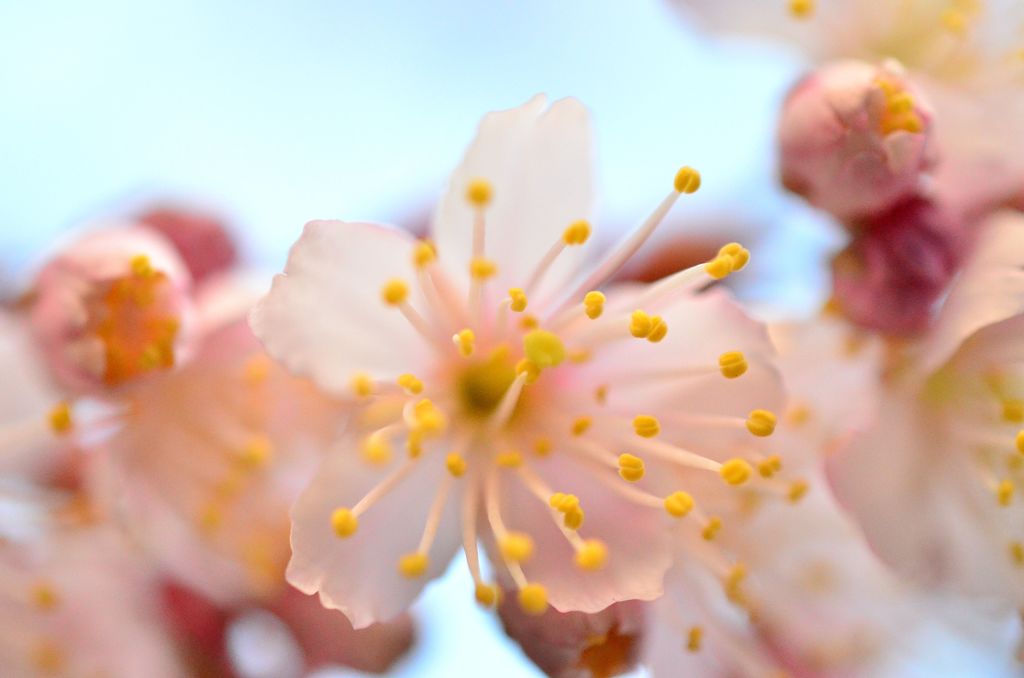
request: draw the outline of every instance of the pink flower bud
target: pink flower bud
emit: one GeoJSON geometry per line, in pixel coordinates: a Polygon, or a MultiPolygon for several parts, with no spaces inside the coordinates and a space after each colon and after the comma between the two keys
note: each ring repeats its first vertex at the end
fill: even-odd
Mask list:
{"type": "Polygon", "coordinates": [[[546,674],[555,678],[589,678],[593,676],[615,676],[633,669],[638,663],[644,625],[644,604],[639,601],[627,601],[616,603],[600,612],[592,614],[577,612],[562,613],[550,608],[541,616],[532,616],[523,612],[514,595],[505,594],[498,611],[506,633],[520,644],[527,656],[546,674]]]}
{"type": "Polygon", "coordinates": [[[931,127],[933,116],[929,106],[895,64],[879,67],[856,61],[841,61],[826,65],[803,80],[789,95],[784,105],[779,126],[780,166],[782,179],[787,188],[842,219],[862,217],[883,211],[919,191],[923,177],[938,161],[931,127]]]}
{"type": "Polygon", "coordinates": [[[925,329],[931,317],[934,305],[957,271],[965,244],[965,226],[954,211],[942,205],[921,199],[912,199],[881,215],[859,224],[860,231],[849,246],[835,258],[833,269],[834,292],[840,308],[852,321],[866,328],[890,334],[912,334],[925,329]]]}
{"type": "Polygon", "coordinates": [[[80,393],[118,387],[150,371],[173,367],[187,344],[191,303],[188,293],[190,278],[184,265],[168,243],[150,230],[123,226],[92,232],[72,243],[46,264],[37,277],[31,314],[32,330],[57,380],[65,387],[80,393]]]}
{"type": "Polygon", "coordinates": [[[212,275],[225,272],[237,262],[237,248],[223,221],[212,215],[182,207],[156,207],[138,216],[139,221],[167,238],[174,246],[197,284],[203,282],[212,275]]]}

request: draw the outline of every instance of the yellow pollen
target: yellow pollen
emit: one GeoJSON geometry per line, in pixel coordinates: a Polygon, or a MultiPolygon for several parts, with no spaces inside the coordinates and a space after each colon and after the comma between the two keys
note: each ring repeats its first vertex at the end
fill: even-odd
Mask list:
{"type": "Polygon", "coordinates": [[[493,191],[491,183],[485,179],[479,178],[475,178],[468,183],[466,191],[466,198],[469,203],[477,207],[486,207],[490,202],[493,195],[493,191]]]}
{"type": "Polygon", "coordinates": [[[51,641],[43,641],[36,645],[32,651],[31,656],[31,661],[34,667],[43,675],[56,675],[64,670],[66,663],[66,658],[63,650],[57,645],[51,641]]]}
{"type": "Polygon", "coordinates": [[[527,358],[523,358],[515,366],[515,375],[526,374],[525,384],[533,384],[540,376],[541,370],[538,366],[527,358]]]}
{"type": "Polygon", "coordinates": [[[521,329],[526,330],[531,330],[539,328],[539,320],[535,316],[527,314],[528,315],[524,315],[520,321],[520,325],[521,329]]]}
{"type": "Polygon", "coordinates": [[[723,583],[723,587],[728,598],[732,601],[740,604],[743,600],[742,585],[746,577],[746,567],[742,564],[737,562],[730,570],[726,576],[723,583]]]}
{"type": "Polygon", "coordinates": [[[463,456],[456,452],[450,452],[446,459],[446,468],[452,476],[457,478],[463,476],[467,467],[467,462],[463,456]]]}
{"type": "Polygon", "coordinates": [[[414,459],[422,455],[423,445],[424,433],[418,429],[414,429],[409,432],[405,445],[407,452],[409,458],[414,459]]]}
{"type": "Polygon", "coordinates": [[[731,265],[731,272],[737,272],[743,269],[749,261],[750,257],[750,252],[739,243],[733,242],[721,247],[718,253],[718,257],[728,257],[731,265]]]}
{"type": "Polygon", "coordinates": [[[210,503],[202,507],[197,518],[197,524],[203,532],[211,533],[217,530],[223,524],[223,513],[219,507],[214,503],[210,503]]]}
{"type": "Polygon", "coordinates": [[[585,314],[591,319],[597,319],[602,315],[606,301],[606,297],[601,291],[591,291],[586,293],[583,302],[585,314]]]}
{"type": "Polygon", "coordinates": [[[413,407],[413,416],[416,430],[424,434],[434,434],[443,431],[447,426],[447,418],[443,411],[436,407],[431,400],[425,398],[418,401],[413,407]]]}
{"type": "Polygon", "coordinates": [[[746,422],[746,426],[749,432],[754,435],[760,437],[765,437],[769,436],[774,432],[777,422],[775,415],[770,411],[758,409],[750,413],[746,422]]]}
{"type": "Polygon", "coordinates": [[[554,333],[546,330],[536,329],[526,334],[523,340],[524,352],[528,360],[541,369],[558,366],[566,358],[566,351],[561,339],[554,333]]]}
{"type": "Polygon", "coordinates": [[[1016,449],[1020,454],[1024,454],[1024,430],[1020,430],[1017,434],[1015,438],[1015,445],[1016,449]]]}
{"type": "Polygon", "coordinates": [[[695,502],[692,496],[688,493],[684,491],[676,491],[664,499],[664,508],[672,517],[679,518],[685,517],[695,507],[695,502]]]}
{"type": "Polygon", "coordinates": [[[152,266],[148,256],[140,254],[134,257],[130,260],[130,267],[133,275],[143,278],[149,278],[155,276],[155,271],[152,266]]]}
{"type": "Polygon", "coordinates": [[[1015,564],[1019,567],[1024,567],[1024,544],[1015,540],[1009,544],[1010,555],[1015,564]]]}
{"type": "Polygon", "coordinates": [[[722,522],[720,518],[716,517],[711,517],[703,529],[701,534],[703,539],[710,541],[714,540],[722,526],[722,522]]]}
{"type": "Polygon", "coordinates": [[[633,420],[633,429],[641,438],[652,438],[662,431],[662,424],[659,423],[656,418],[649,415],[637,415],[633,420]]]}
{"type": "Polygon", "coordinates": [[[803,480],[796,480],[790,484],[787,494],[787,499],[792,503],[797,503],[805,496],[809,488],[809,486],[807,482],[803,480]]]}
{"type": "Polygon", "coordinates": [[[365,398],[373,394],[374,390],[374,381],[367,373],[358,373],[351,378],[350,385],[351,389],[355,396],[361,398],[365,398]]]}
{"type": "Polygon", "coordinates": [[[608,550],[604,542],[596,539],[587,539],[577,551],[575,557],[575,563],[581,569],[588,571],[595,571],[603,568],[607,560],[608,550]]]}
{"type": "Polygon", "coordinates": [[[999,505],[1005,507],[1011,505],[1015,492],[1015,484],[1006,478],[998,483],[995,491],[999,505]]]}
{"type": "Polygon", "coordinates": [[[398,571],[405,577],[411,579],[419,578],[424,575],[429,566],[429,559],[426,553],[415,552],[401,556],[398,563],[398,571]]]}
{"type": "Polygon", "coordinates": [[[361,444],[361,452],[363,459],[372,464],[377,465],[383,465],[389,463],[392,457],[392,449],[389,441],[386,436],[378,432],[375,432],[366,437],[361,444]]]}
{"type": "Polygon", "coordinates": [[[772,455],[762,460],[758,465],[758,471],[761,476],[765,478],[770,478],[780,471],[782,467],[781,457],[777,455],[772,455]]]}
{"type": "Polygon", "coordinates": [[[475,345],[475,334],[472,330],[467,328],[460,331],[452,337],[453,342],[456,346],[460,354],[465,357],[469,357],[473,352],[475,345]]]}
{"type": "Polygon", "coordinates": [[[728,379],[734,379],[739,377],[746,373],[748,369],[748,364],[744,354],[739,351],[731,351],[719,355],[719,367],[723,376],[728,379]]]}
{"type": "Polygon", "coordinates": [[[591,233],[591,226],[586,220],[581,220],[573,223],[565,229],[562,236],[563,242],[567,245],[582,245],[588,240],[591,233]]]}
{"type": "Polygon", "coordinates": [[[623,453],[618,457],[619,475],[625,480],[629,482],[636,482],[643,478],[645,473],[645,466],[643,460],[636,456],[628,453],[623,453]]]}
{"type": "Polygon", "coordinates": [[[811,409],[808,405],[801,403],[795,403],[789,407],[785,414],[786,421],[793,427],[798,427],[807,423],[810,419],[813,413],[811,409]]]}
{"type": "Polygon", "coordinates": [[[497,587],[480,582],[475,585],[475,598],[478,603],[484,607],[490,608],[497,602],[498,596],[497,587]]]}
{"type": "Polygon", "coordinates": [[[730,257],[719,255],[705,263],[704,269],[707,274],[714,279],[719,280],[728,276],[732,271],[732,261],[730,257]]]}
{"type": "Polygon", "coordinates": [[[1005,421],[1012,423],[1024,423],[1024,401],[1014,398],[1009,398],[1002,401],[1002,416],[1005,421]]]}
{"type": "Polygon", "coordinates": [[[550,438],[541,436],[543,437],[536,438],[533,444],[533,450],[535,454],[541,457],[547,457],[553,450],[553,443],[550,438]]]}
{"type": "Polygon", "coordinates": [[[250,386],[256,386],[265,382],[269,375],[272,368],[272,364],[269,358],[264,354],[259,354],[251,357],[245,364],[243,369],[244,375],[244,379],[250,386]]]}
{"type": "Polygon", "coordinates": [[[407,300],[409,293],[409,288],[407,283],[400,279],[395,278],[387,281],[381,289],[381,296],[385,303],[392,306],[397,306],[402,304],[407,300]]]}
{"type": "Polygon", "coordinates": [[[683,166],[676,174],[674,180],[674,189],[679,193],[691,194],[696,192],[701,186],[701,176],[698,171],[688,166],[683,166]]]}
{"type": "Polygon", "coordinates": [[[396,383],[409,395],[416,395],[422,392],[424,387],[423,382],[413,375],[407,373],[399,376],[396,383]]]}
{"type": "Polygon", "coordinates": [[[811,17],[815,10],[815,0],[789,0],[788,8],[790,15],[797,19],[805,19],[811,17]]]}
{"type": "Polygon", "coordinates": [[[419,240],[414,247],[412,258],[413,263],[416,268],[421,269],[427,266],[435,261],[437,257],[437,251],[435,246],[432,242],[424,240],[419,240]]]}
{"type": "Polygon", "coordinates": [[[358,519],[349,508],[339,507],[332,512],[330,522],[335,535],[342,539],[347,538],[353,535],[357,532],[359,523],[358,519]]]}
{"type": "Polygon", "coordinates": [[[469,270],[471,276],[477,280],[486,280],[497,274],[497,265],[493,260],[483,257],[475,257],[470,261],[469,270]]]}
{"type": "Polygon", "coordinates": [[[688,651],[693,653],[697,652],[701,649],[703,636],[704,632],[702,626],[692,626],[687,633],[686,648],[688,651]]]}
{"type": "Polygon", "coordinates": [[[532,538],[527,534],[519,532],[510,532],[499,538],[499,547],[504,559],[511,562],[518,563],[525,562],[533,555],[534,545],[532,538]]]}
{"type": "Polygon", "coordinates": [[[250,469],[256,469],[264,466],[269,462],[273,455],[274,448],[272,442],[265,436],[253,436],[242,449],[238,457],[238,462],[243,468],[250,469]]]}
{"type": "Polygon", "coordinates": [[[522,587],[518,594],[518,600],[521,610],[530,616],[538,616],[544,614],[548,606],[546,588],[540,584],[530,583],[522,587]]]}
{"type": "Polygon", "coordinates": [[[508,290],[510,302],[510,310],[519,313],[525,311],[528,304],[528,300],[524,290],[520,288],[512,288],[508,290]]]}
{"type": "Polygon", "coordinates": [[[577,530],[582,526],[584,519],[584,513],[580,506],[578,497],[572,494],[554,493],[549,500],[550,505],[555,509],[563,514],[563,523],[566,528],[573,530],[577,530]]]}
{"type": "Polygon", "coordinates": [[[575,349],[568,352],[567,356],[570,361],[576,364],[581,364],[589,361],[592,357],[592,352],[587,349],[575,349]]]}
{"type": "Polygon", "coordinates": [[[522,456],[518,451],[512,450],[498,453],[495,459],[495,463],[500,467],[513,469],[521,466],[523,462],[522,456]]]}
{"type": "Polygon", "coordinates": [[[573,436],[582,436],[592,425],[592,419],[588,416],[581,416],[574,420],[571,430],[573,436]]]}
{"type": "Polygon", "coordinates": [[[47,419],[50,430],[56,434],[61,435],[70,431],[73,426],[73,419],[70,404],[66,402],[61,402],[49,411],[47,419]]]}
{"type": "Polygon", "coordinates": [[[740,485],[748,481],[753,471],[752,467],[747,461],[738,458],[734,458],[723,463],[720,469],[720,475],[725,482],[731,485],[740,485]]]}
{"type": "Polygon", "coordinates": [[[55,588],[47,582],[39,582],[32,587],[31,594],[31,598],[33,606],[42,611],[50,611],[56,608],[60,601],[60,598],[55,588]]]}
{"type": "Polygon", "coordinates": [[[594,397],[597,403],[602,405],[606,403],[608,394],[608,385],[602,385],[595,388],[594,397]]]}
{"type": "Polygon", "coordinates": [[[635,310],[631,315],[629,329],[631,335],[636,338],[646,338],[651,332],[653,328],[652,318],[645,312],[641,310],[635,310]]]}
{"type": "Polygon", "coordinates": [[[646,338],[650,343],[657,343],[663,340],[668,331],[667,323],[663,320],[661,316],[653,316],[651,319],[651,329],[646,338]]]}
{"type": "Polygon", "coordinates": [[[578,530],[582,527],[585,517],[583,510],[578,507],[569,510],[564,513],[563,523],[566,528],[572,530],[578,530]]]}

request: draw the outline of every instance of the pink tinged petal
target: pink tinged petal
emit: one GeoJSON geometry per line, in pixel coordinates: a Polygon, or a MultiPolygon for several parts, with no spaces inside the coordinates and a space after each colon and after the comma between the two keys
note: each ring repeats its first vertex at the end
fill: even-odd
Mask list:
{"type": "Polygon", "coordinates": [[[166,237],[173,245],[185,263],[196,282],[204,282],[213,275],[225,272],[237,262],[238,255],[236,246],[224,222],[218,217],[190,208],[179,206],[175,207],[155,207],[139,216],[139,221],[166,237]]]}
{"type": "Polygon", "coordinates": [[[307,224],[302,236],[292,248],[283,274],[275,276],[271,290],[250,315],[252,328],[269,353],[294,373],[312,378],[323,388],[336,393],[347,393],[351,378],[359,372],[388,381],[425,363],[429,347],[399,310],[386,304],[381,297],[382,286],[396,277],[410,283],[409,302],[415,307],[422,299],[413,283],[412,255],[413,240],[403,232],[379,225],[334,221],[314,221],[307,224]]]}
{"type": "MultiPolygon", "coordinates": [[[[511,287],[525,287],[537,265],[571,223],[592,218],[594,198],[591,129],[587,110],[575,99],[560,99],[549,106],[545,96],[538,96],[518,108],[492,113],[484,118],[474,139],[452,177],[435,215],[433,234],[444,267],[465,284],[472,252],[475,210],[466,199],[466,188],[473,179],[486,179],[493,188],[493,199],[484,211],[486,225],[485,256],[496,260],[499,269],[492,287],[502,294],[511,287]]],[[[560,254],[531,300],[531,305],[560,291],[579,269],[586,247],[569,247],[560,254]]]]}
{"type": "Polygon", "coordinates": [[[340,539],[332,529],[331,516],[338,507],[352,508],[392,470],[366,466],[360,461],[353,446],[349,444],[334,451],[292,508],[292,558],[287,571],[288,581],[307,594],[319,593],[321,602],[327,607],[342,610],[356,629],[392,619],[407,609],[419,594],[426,583],[442,574],[461,543],[457,489],[448,498],[429,557],[429,564],[424,576],[406,579],[397,569],[401,556],[416,551],[429,512],[441,483],[449,477],[444,465],[427,453],[395,488],[360,516],[357,533],[340,539]]]}
{"type": "Polygon", "coordinates": [[[922,349],[919,362],[921,372],[925,373],[939,368],[970,335],[987,325],[995,323],[1024,311],[1024,217],[1016,213],[1006,212],[995,215],[986,222],[974,251],[949,294],[922,349]]]}

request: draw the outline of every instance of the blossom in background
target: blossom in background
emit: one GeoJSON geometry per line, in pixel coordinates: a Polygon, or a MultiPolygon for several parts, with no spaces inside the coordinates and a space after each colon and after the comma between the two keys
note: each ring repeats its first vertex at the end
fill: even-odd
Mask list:
{"type": "Polygon", "coordinates": [[[231,270],[238,262],[238,247],[232,238],[225,220],[215,215],[182,205],[167,204],[143,211],[136,219],[141,224],[159,233],[170,241],[186,265],[195,283],[201,284],[211,277],[231,270]]]}
{"type": "Polygon", "coordinates": [[[430,241],[415,241],[400,231],[372,224],[320,221],[309,223],[268,295],[255,309],[251,324],[270,355],[327,390],[351,399],[352,425],[293,508],[291,583],[347,614],[357,629],[405,610],[428,579],[441,575],[455,551],[463,549],[481,604],[493,604],[499,589],[482,576],[477,542],[484,541],[501,586],[513,589],[523,611],[541,615],[550,605],[560,611],[598,612],[621,599],[651,600],[660,594],[673,540],[714,552],[713,540],[738,511],[737,485],[771,493],[750,466],[758,438],[772,433],[781,392],[765,331],[711,283],[743,267],[749,255],[739,244],[723,247],[710,262],[680,272],[655,285],[601,288],[651,233],[680,195],[697,190],[700,175],[685,167],[653,215],[585,272],[580,266],[590,232],[592,193],[590,134],[586,110],[572,99],[550,105],[541,96],[519,108],[486,116],[437,210],[430,241]]]}

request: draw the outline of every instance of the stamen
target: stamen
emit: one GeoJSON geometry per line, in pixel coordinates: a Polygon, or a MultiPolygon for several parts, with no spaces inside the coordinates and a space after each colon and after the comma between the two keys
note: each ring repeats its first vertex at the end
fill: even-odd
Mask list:
{"type": "Polygon", "coordinates": [[[453,477],[458,478],[463,476],[467,467],[466,459],[458,452],[450,452],[446,458],[446,468],[453,477]]]}
{"type": "Polygon", "coordinates": [[[529,361],[541,369],[556,367],[563,362],[566,356],[564,345],[558,335],[546,330],[537,329],[531,331],[525,335],[523,341],[524,353],[529,361]]]}
{"type": "Polygon", "coordinates": [[[747,429],[754,435],[760,437],[765,437],[769,436],[774,432],[777,422],[775,415],[770,411],[758,409],[751,412],[747,421],[747,429]]]}
{"type": "Polygon", "coordinates": [[[367,373],[358,373],[351,378],[350,385],[355,396],[361,398],[366,398],[374,393],[374,381],[367,373]]]}
{"type": "MultiPolygon", "coordinates": [[[[369,491],[350,511],[352,518],[356,519],[389,493],[408,476],[415,466],[417,460],[411,459],[390,474],[369,491]]],[[[335,523],[335,515],[340,515],[336,509],[332,516],[332,527],[335,523]]],[[[353,533],[358,526],[356,521],[353,533]]]]}
{"type": "Polygon", "coordinates": [[[686,648],[689,652],[693,653],[697,652],[701,649],[704,632],[703,628],[698,625],[690,628],[687,633],[686,648]]]}
{"type": "Polygon", "coordinates": [[[749,480],[752,474],[753,470],[751,466],[747,461],[738,458],[729,460],[722,464],[720,471],[720,475],[725,482],[731,485],[739,485],[743,484],[749,480]]]}
{"type": "Polygon", "coordinates": [[[561,253],[568,246],[576,246],[584,244],[589,237],[591,229],[588,222],[581,220],[574,223],[567,227],[560,238],[552,245],[542,258],[528,279],[525,289],[527,294],[532,294],[536,289],[545,275],[561,253]]]}
{"type": "Polygon", "coordinates": [[[587,317],[593,320],[597,319],[602,315],[606,301],[606,296],[599,291],[591,291],[586,293],[583,302],[585,313],[587,317]]]}
{"type": "Polygon", "coordinates": [[[629,482],[637,482],[643,478],[645,473],[645,466],[643,460],[636,456],[628,453],[623,453],[618,457],[619,475],[625,480],[629,482]]]}
{"type": "Polygon", "coordinates": [[[580,416],[573,421],[571,432],[573,436],[581,436],[592,426],[592,418],[588,416],[580,416]]]}
{"type": "Polygon", "coordinates": [[[539,616],[546,612],[548,605],[546,588],[539,584],[535,583],[530,583],[520,588],[518,596],[518,601],[521,609],[527,614],[533,616],[539,616]]]}
{"type": "Polygon", "coordinates": [[[688,467],[715,472],[719,472],[722,466],[719,462],[688,450],[656,439],[634,439],[630,444],[674,463],[688,467]]]}
{"type": "Polygon", "coordinates": [[[453,336],[452,340],[461,355],[468,358],[473,353],[475,345],[475,335],[473,331],[467,328],[460,331],[453,336]]]}
{"type": "Polygon", "coordinates": [[[728,379],[734,379],[739,377],[746,373],[748,369],[748,364],[743,353],[739,351],[732,351],[721,354],[719,358],[719,365],[722,375],[728,379]]]}
{"type": "Polygon", "coordinates": [[[520,532],[508,532],[498,538],[499,549],[504,559],[516,563],[521,563],[527,561],[532,556],[534,549],[534,544],[532,538],[527,534],[520,532]]]}
{"type": "Polygon", "coordinates": [[[437,251],[436,247],[432,242],[425,240],[420,240],[415,245],[413,251],[412,259],[414,267],[418,269],[422,269],[436,261],[437,257],[437,251]]]}
{"type": "Polygon", "coordinates": [[[429,557],[426,553],[418,552],[413,552],[400,557],[398,564],[398,571],[405,577],[411,579],[419,578],[424,575],[429,566],[429,557]]]}
{"type": "Polygon", "coordinates": [[[413,375],[407,373],[399,376],[397,380],[398,385],[409,395],[417,395],[421,393],[424,387],[423,382],[413,375]]]}
{"type": "Polygon", "coordinates": [[[497,588],[483,582],[480,567],[476,526],[480,485],[478,474],[474,472],[472,477],[468,479],[462,498],[462,534],[463,550],[469,570],[475,584],[475,597],[478,603],[485,607],[491,607],[497,600],[497,588]]]}
{"type": "Polygon", "coordinates": [[[664,508],[673,518],[682,518],[689,514],[695,506],[695,502],[692,496],[688,493],[684,491],[678,491],[668,496],[664,500],[664,508]]]}
{"type": "Polygon", "coordinates": [[[521,454],[515,450],[510,450],[504,452],[498,453],[495,458],[495,462],[499,467],[512,469],[520,467],[522,465],[523,461],[521,454]]]}
{"type": "Polygon", "coordinates": [[[353,535],[357,532],[359,523],[358,519],[349,508],[339,507],[332,512],[331,519],[331,526],[337,536],[341,538],[347,538],[353,535]]]}
{"type": "Polygon", "coordinates": [[[713,541],[716,537],[722,527],[722,522],[720,518],[716,517],[710,517],[702,530],[701,535],[705,541],[713,541]]]}
{"type": "Polygon", "coordinates": [[[488,421],[488,428],[493,431],[503,428],[508,422],[514,412],[523,388],[527,381],[529,376],[528,372],[517,373],[517,375],[510,386],[509,386],[501,400],[488,421]]]}
{"type": "Polygon", "coordinates": [[[52,409],[48,415],[48,423],[50,428],[55,434],[60,435],[68,433],[72,428],[74,424],[70,404],[66,402],[61,402],[52,409]]]}
{"type": "Polygon", "coordinates": [[[633,420],[633,427],[637,435],[646,438],[652,438],[657,436],[660,432],[660,422],[654,416],[648,415],[637,415],[633,420]]]}
{"type": "Polygon", "coordinates": [[[528,299],[524,290],[520,288],[511,288],[509,291],[509,297],[510,301],[509,308],[514,312],[520,313],[526,310],[528,303],[528,299]]]}
{"type": "Polygon", "coordinates": [[[758,462],[758,472],[762,477],[767,479],[772,477],[781,470],[782,466],[781,456],[777,455],[772,455],[758,462]]]}
{"type": "Polygon", "coordinates": [[[1015,485],[1011,480],[1005,479],[998,483],[995,489],[997,500],[1000,506],[1005,507],[1009,506],[1012,502],[1015,492],[1015,485]]]}
{"type": "Polygon", "coordinates": [[[575,561],[576,565],[581,569],[588,571],[594,571],[602,569],[607,561],[608,551],[607,547],[604,542],[597,539],[589,539],[584,541],[576,550],[575,561]]]}

